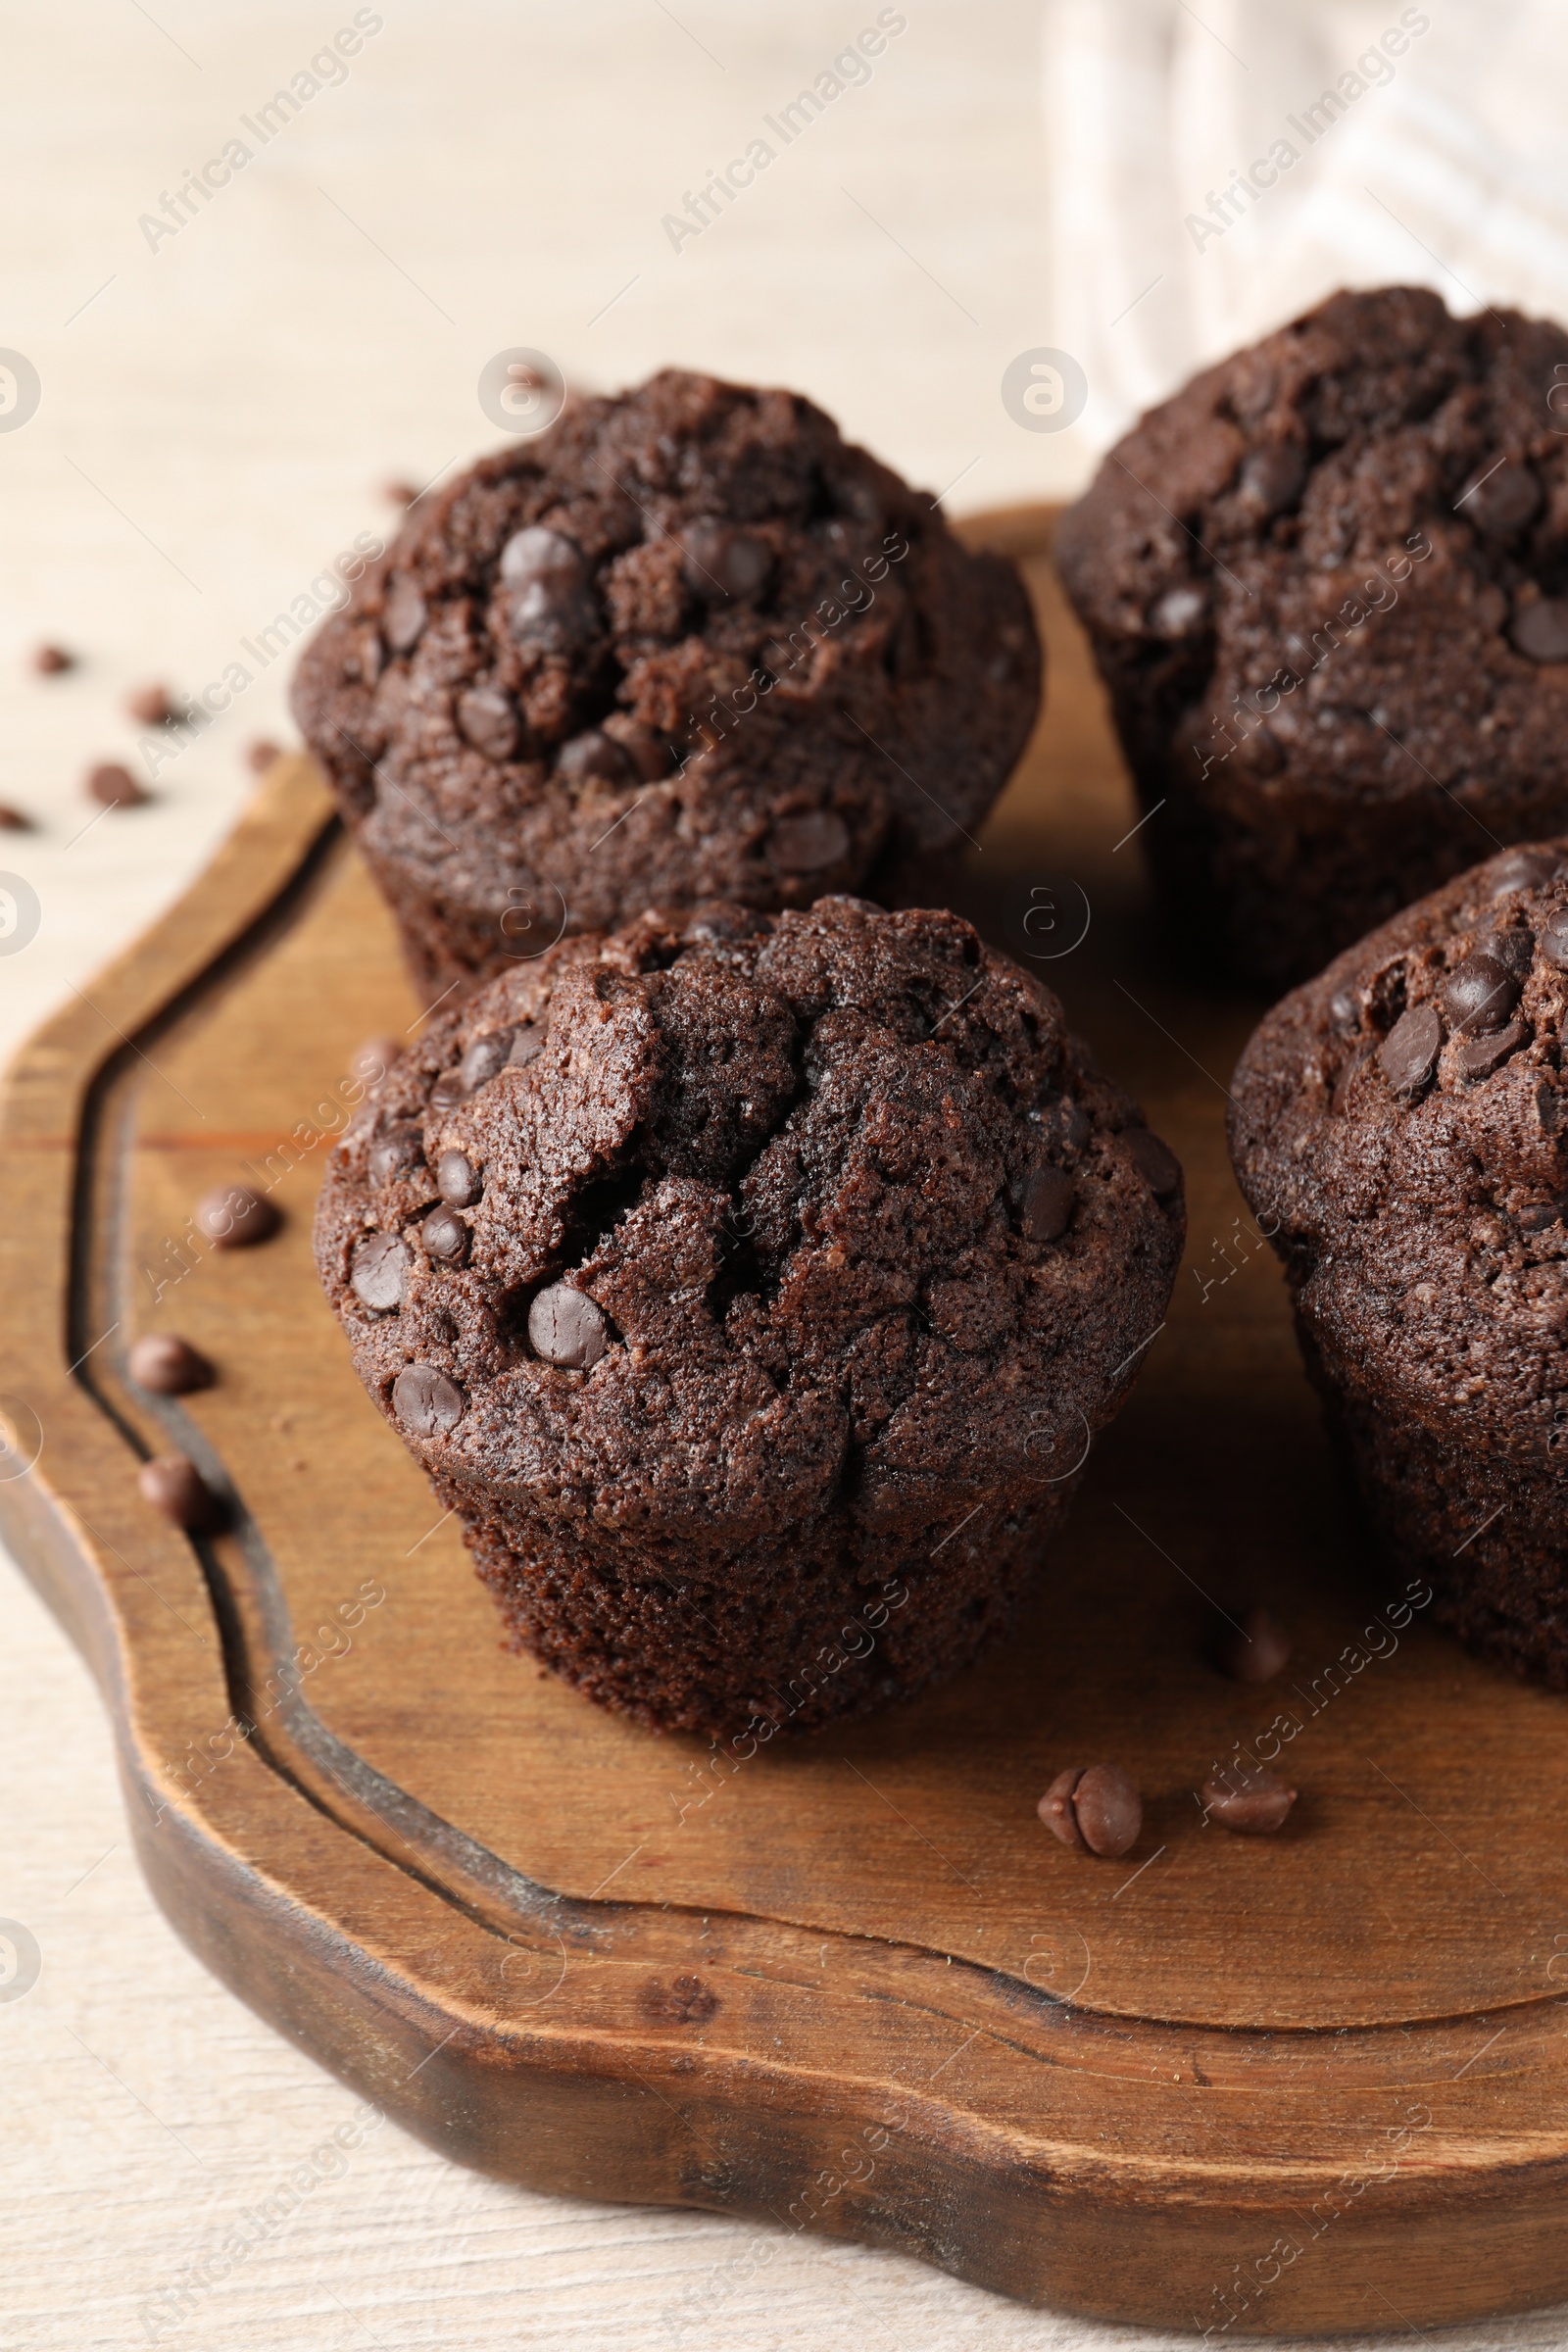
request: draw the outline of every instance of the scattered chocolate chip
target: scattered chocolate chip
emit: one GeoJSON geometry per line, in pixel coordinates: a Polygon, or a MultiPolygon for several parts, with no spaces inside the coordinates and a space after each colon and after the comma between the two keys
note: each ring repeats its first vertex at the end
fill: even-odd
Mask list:
{"type": "Polygon", "coordinates": [[[608,1342],[608,1322],[598,1305],[582,1292],[559,1282],[537,1293],[530,1306],[527,1327],[529,1341],[538,1355],[548,1363],[567,1368],[588,1369],[604,1354],[608,1342]]]}
{"type": "Polygon", "coordinates": [[[500,688],[478,687],[467,689],[459,695],[456,707],[457,725],[466,741],[487,758],[499,762],[509,760],[516,749],[519,733],[519,717],[512,696],[500,688]]]}
{"type": "Polygon", "coordinates": [[[449,1150],[439,1156],[436,1171],[436,1189],[441,1200],[450,1206],[462,1207],[473,1205],[481,1198],[482,1184],[478,1173],[466,1153],[459,1150],[449,1150]]]}
{"type": "Polygon", "coordinates": [[[1487,897],[1494,902],[1513,892],[1536,889],[1551,878],[1559,863],[1555,854],[1527,848],[1511,850],[1491,863],[1487,897]]]}
{"type": "Polygon", "coordinates": [[[1562,907],[1555,910],[1546,920],[1540,935],[1540,949],[1545,960],[1558,970],[1568,970],[1568,907],[1562,907]]]}
{"type": "Polygon", "coordinates": [[[1150,615],[1150,625],[1156,635],[1170,639],[1177,639],[1195,633],[1207,616],[1209,602],[1207,591],[1194,584],[1185,584],[1168,589],[1157,601],[1150,615]]]}
{"type": "Polygon", "coordinates": [[[1097,1765],[1086,1768],[1069,1768],[1058,1775],[1038,1803],[1038,1816],[1060,1841],[1080,1851],[1090,1851],[1104,1857],[1120,1857],[1136,1843],[1142,1825],[1142,1802],[1137,1787],[1126,1773],[1112,1765],[1097,1765]]]}
{"type": "Polygon", "coordinates": [[[1330,1001],[1329,1009],[1331,1021],[1340,1035],[1348,1036],[1357,1032],[1361,1026],[1362,1008],[1358,993],[1354,989],[1347,988],[1335,992],[1330,1001]]]}
{"type": "Polygon", "coordinates": [[[485,1033],[468,1045],[460,1064],[460,1075],[468,1094],[477,1091],[494,1078],[510,1059],[514,1034],[513,1029],[505,1028],[485,1033]]]}
{"type": "Polygon", "coordinates": [[[368,1156],[368,1174],[371,1185],[382,1186],[417,1169],[423,1161],[422,1137],[419,1129],[412,1125],[402,1125],[392,1129],[373,1144],[368,1156]]]}
{"type": "Polygon", "coordinates": [[[378,1085],[402,1051],[400,1040],[390,1036],[377,1036],[367,1040],[356,1048],[349,1060],[349,1074],[368,1087],[378,1085]]]}
{"type": "Polygon", "coordinates": [[[439,1074],[431,1090],[430,1107],[439,1114],[455,1108],[466,1100],[467,1091],[458,1069],[454,1068],[439,1074]]]}
{"type": "Polygon", "coordinates": [[[414,1435],[429,1438],[445,1435],[461,1421],[466,1408],[466,1398],[459,1386],[433,1367],[423,1363],[412,1363],[399,1374],[392,1387],[391,1399],[396,1418],[414,1435]]]}
{"type": "Polygon", "coordinates": [[[0,830],[15,831],[31,829],[31,819],[24,813],[6,804],[0,804],[0,830]]]}
{"type": "Polygon", "coordinates": [[[125,710],[132,719],[145,726],[168,726],[182,714],[163,684],[151,684],[134,690],[125,697],[125,710]]]}
{"type": "Polygon", "coordinates": [[[38,675],[60,675],[75,667],[75,658],[67,650],[50,642],[36,647],[31,658],[31,666],[38,675]]]}
{"type": "Polygon", "coordinates": [[[1557,663],[1568,660],[1568,600],[1540,597],[1530,602],[1516,606],[1511,630],[1512,642],[1517,651],[1539,663],[1557,663]]]}
{"type": "Polygon", "coordinates": [[[545,1029],[543,1024],[529,1022],[520,1025],[515,1032],[509,1059],[513,1066],[524,1066],[536,1058],[545,1042],[545,1029]]]}
{"type": "Polygon", "coordinates": [[[1217,1662],[1224,1673],[1233,1680],[1258,1686],[1275,1678],[1283,1669],[1291,1654],[1292,1644],[1283,1627],[1266,1609],[1256,1605],[1245,1611],[1239,1627],[1229,1628],[1217,1651],[1217,1662]]]}
{"type": "Polygon", "coordinates": [[[687,584],[701,597],[751,600],[764,588],[773,568],[773,558],[763,541],[719,519],[704,518],[687,525],[678,535],[687,584]]]}
{"type": "Polygon", "coordinates": [[[128,1350],[127,1367],[131,1379],[142,1389],[157,1395],[185,1395],[212,1385],[215,1377],[211,1363],[185,1340],[172,1334],[148,1334],[137,1340],[128,1350]]]}
{"type": "Polygon", "coordinates": [[[116,763],[105,763],[94,766],[87,774],[86,788],[90,796],[108,808],[128,808],[146,805],[152,797],[125,766],[116,763]]]}
{"type": "Polygon", "coordinates": [[[557,756],[557,772],[566,784],[580,786],[592,781],[622,786],[636,780],[637,769],[629,752],[601,729],[592,728],[564,743],[557,756]]]}
{"type": "Polygon", "coordinates": [[[426,624],[428,613],[424,599],[413,579],[403,578],[398,580],[388,596],[383,610],[381,627],[386,641],[397,653],[408,653],[416,645],[426,624]]]}
{"type": "Polygon", "coordinates": [[[1489,954],[1477,952],[1466,957],[1445,980],[1442,992],[1444,1008],[1453,1029],[1470,1036],[1500,1029],[1509,1020],[1520,994],[1519,978],[1500,961],[1489,954]]]}
{"type": "Polygon", "coordinates": [[[779,819],[768,834],[767,853],[771,863],[787,873],[808,873],[821,870],[840,861],[849,851],[851,838],[843,819],[832,809],[817,809],[779,819]]]}
{"type": "Polygon", "coordinates": [[[253,771],[259,774],[265,773],[283,756],[281,748],[270,739],[259,738],[253,740],[247,748],[245,756],[247,763],[253,771]]]}
{"type": "Polygon", "coordinates": [[[138,1474],[138,1487],[145,1500],[175,1525],[189,1532],[211,1532],[221,1523],[222,1514],[220,1502],[192,1463],[181,1454],[155,1457],[142,1465],[138,1474]]]}
{"type": "Polygon", "coordinates": [[[1182,1181],[1182,1167],[1176,1156],[1163,1142],[1146,1127],[1134,1127],[1124,1131],[1122,1139],[1136,1166],[1158,1198],[1167,1198],[1176,1192],[1182,1181]]]}
{"type": "Polygon", "coordinates": [[[1461,1075],[1469,1079],[1479,1079],[1489,1076],[1506,1060],[1532,1034],[1525,1021],[1515,1019],[1502,1029],[1480,1036],[1463,1038],[1455,1050],[1455,1064],[1461,1075]]]}
{"type": "Polygon", "coordinates": [[[1297,1798],[1297,1790],[1277,1775],[1258,1767],[1239,1763],[1227,1766],[1205,1780],[1201,1792],[1205,1814],[1234,1832],[1247,1835],[1270,1834],[1281,1828],[1297,1798]]]}
{"type": "Polygon", "coordinates": [[[250,1247],[265,1241],[277,1231],[282,1221],[279,1212],[270,1200],[250,1186],[238,1184],[216,1189],[203,1197],[194,1211],[196,1227],[216,1249],[250,1247]]]}
{"type": "Polygon", "coordinates": [[[1377,1058],[1390,1087],[1398,1094],[1414,1093],[1430,1080],[1442,1050],[1443,1028],[1436,1006],[1428,1004],[1407,1009],[1400,1016],[1379,1050],[1377,1058]]]}
{"type": "Polygon", "coordinates": [[[500,563],[501,581],[514,591],[508,615],[511,633],[517,642],[537,644],[547,651],[565,651],[597,633],[598,617],[589,589],[589,567],[581,549],[565,535],[539,525],[515,532],[503,548],[500,563]]]}
{"type": "Polygon", "coordinates": [[[1511,459],[1483,469],[1481,476],[1455,501],[1455,511],[1467,518],[1482,535],[1492,540],[1509,537],[1522,529],[1537,515],[1543,496],[1539,479],[1527,465],[1511,459]]]}
{"type": "Polygon", "coordinates": [[[364,1305],[379,1313],[400,1308],[406,1297],[409,1256],[406,1247],[396,1234],[374,1233],[359,1244],[354,1253],[351,1274],[351,1288],[364,1305]]]}
{"type": "Polygon", "coordinates": [[[1521,1231],[1532,1234],[1545,1231],[1563,1222],[1564,1204],[1560,1201],[1546,1200],[1524,1204],[1516,1213],[1515,1221],[1521,1231]]]}
{"type": "Polygon", "coordinates": [[[1041,1244],[1053,1242],[1064,1232],[1070,1220],[1075,1200],[1075,1187],[1072,1177],[1063,1170],[1046,1166],[1032,1171],[1024,1186],[1020,1207],[1020,1227],[1026,1240],[1041,1244]]]}
{"type": "Polygon", "coordinates": [[[1244,463],[1240,484],[1242,495],[1264,515],[1276,514],[1295,503],[1306,479],[1308,455],[1302,446],[1294,442],[1278,442],[1253,451],[1244,463]]]}
{"type": "Polygon", "coordinates": [[[649,727],[620,713],[612,713],[604,721],[604,729],[628,755],[640,780],[646,783],[658,781],[668,772],[670,764],[669,752],[664,738],[649,727]]]}
{"type": "Polygon", "coordinates": [[[466,1258],[470,1239],[468,1227],[449,1207],[441,1206],[429,1211],[420,1226],[420,1241],[428,1256],[446,1264],[461,1265],[466,1258]]]}
{"type": "Polygon", "coordinates": [[[421,494],[418,488],[406,480],[392,479],[382,484],[382,495],[389,503],[406,510],[416,503],[421,494]]]}

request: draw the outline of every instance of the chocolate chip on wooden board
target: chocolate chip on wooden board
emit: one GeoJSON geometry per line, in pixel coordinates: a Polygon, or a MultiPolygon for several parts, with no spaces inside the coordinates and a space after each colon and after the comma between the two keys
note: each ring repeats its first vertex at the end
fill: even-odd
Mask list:
{"type": "Polygon", "coordinates": [[[1270,1681],[1281,1672],[1291,1656],[1292,1643],[1283,1626],[1262,1606],[1253,1606],[1243,1613],[1239,1626],[1228,1629],[1215,1654],[1222,1672],[1235,1681],[1257,1685],[1270,1681]]]}
{"type": "Polygon", "coordinates": [[[222,1523],[222,1506],[192,1462],[182,1455],[156,1456],[143,1464],[138,1474],[138,1486],[144,1499],[175,1525],[188,1532],[211,1532],[222,1523]]]}
{"type": "Polygon", "coordinates": [[[280,1213],[269,1198],[249,1185],[235,1184],[215,1189],[202,1197],[195,1210],[195,1226],[216,1250],[251,1247],[271,1237],[281,1225],[280,1213]]]}
{"type": "Polygon", "coordinates": [[[158,1395],[184,1395],[212,1385],[216,1376],[211,1362],[187,1342],[173,1333],[145,1334],[131,1345],[127,1357],[127,1369],[132,1380],[142,1389],[158,1395]]]}
{"type": "Polygon", "coordinates": [[[1201,1794],[1205,1817],[1215,1820],[1234,1832],[1245,1835],[1269,1835],[1282,1827],[1297,1798],[1298,1791],[1281,1777],[1260,1767],[1238,1763],[1221,1768],[1204,1781],[1201,1794]]]}
{"type": "Polygon", "coordinates": [[[1113,1858],[1125,1854],[1136,1842],[1142,1827],[1142,1800],[1136,1785],[1120,1767],[1102,1764],[1069,1768],[1058,1774],[1037,1805],[1038,1816],[1060,1841],[1076,1850],[1113,1858]]]}

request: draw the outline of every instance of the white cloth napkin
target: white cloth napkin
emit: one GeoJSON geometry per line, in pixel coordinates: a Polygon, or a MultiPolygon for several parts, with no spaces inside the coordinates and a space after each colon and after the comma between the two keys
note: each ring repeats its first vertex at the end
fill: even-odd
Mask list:
{"type": "Polygon", "coordinates": [[[1568,3],[1551,0],[1048,0],[1044,52],[1054,341],[1081,362],[1090,386],[1080,430],[1100,449],[1196,369],[1284,322],[1341,284],[1427,283],[1462,314],[1494,302],[1568,319],[1568,3]]]}

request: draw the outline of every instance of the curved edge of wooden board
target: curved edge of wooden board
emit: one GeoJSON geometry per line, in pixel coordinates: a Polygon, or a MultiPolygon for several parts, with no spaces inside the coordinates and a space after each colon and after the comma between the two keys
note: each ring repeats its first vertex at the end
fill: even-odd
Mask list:
{"type": "MultiPolygon", "coordinates": [[[[226,1721],[233,1703],[213,1559],[141,1509],[133,1493],[134,1437],[90,1392],[77,1357],[95,1341],[60,1315],[80,1250],[79,1146],[95,1086],[237,957],[259,951],[333,832],[330,806],[308,761],[281,761],[207,872],[164,919],[25,1047],[6,1081],[0,1261],[15,1307],[9,1379],[45,1433],[35,1468],[0,1487],[0,1525],[90,1661],[113,1716],[128,1811],[143,1868],[170,1920],[215,1973],[262,2015],[408,2128],[460,2160],[544,2190],[714,2208],[903,2249],[992,2287],[1111,2320],[1283,2332],[1384,2324],[1387,2296],[1428,2322],[1519,2308],[1568,2290],[1560,2221],[1568,2186],[1568,2133],[1499,2132],[1489,2019],[1314,2036],[1249,2034],[1101,2018],[1006,1977],[906,1946],[797,1931],[774,1921],[552,1897],[494,1916],[434,1868],[411,1868],[307,1758],[246,1742],[195,1788],[175,1786],[165,1761],[226,1721]],[[1293,2098],[1293,2052],[1332,2039],[1339,2086],[1304,2112],[1293,2098]]],[[[1506,2082],[1531,2086],[1521,2113],[1567,2113],[1568,2066],[1557,2002],[1510,2013],[1506,2082]]],[[[1012,544],[1038,549],[1052,518],[1040,511],[1012,544]]],[[[963,526],[988,545],[1017,514],[963,526]]]]}

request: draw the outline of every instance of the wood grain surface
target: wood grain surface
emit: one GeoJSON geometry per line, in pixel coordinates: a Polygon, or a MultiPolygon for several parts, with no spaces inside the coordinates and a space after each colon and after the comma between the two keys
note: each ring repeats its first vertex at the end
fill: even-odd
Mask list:
{"type": "Polygon", "coordinates": [[[1568,2290],[1568,2054],[1558,1981],[1568,1976],[1563,1701],[1507,1683],[1427,1629],[1395,1571],[1367,1549],[1335,1480],[1271,1257],[1247,1219],[1223,1155],[1224,1082],[1258,1006],[1176,981],[1145,907],[1132,803],[1082,646],[1041,561],[1049,518],[1036,509],[974,527],[1026,557],[1052,647],[1048,718],[954,893],[998,943],[1030,957],[1187,1164],[1192,1237],[1175,1302],[1016,1640],[950,1690],[877,1721],[743,1755],[629,1730],[500,1649],[493,1611],[417,1471],[359,1389],[311,1271],[308,1229],[325,1141],[346,1116],[354,1047],[419,1021],[387,922],[306,762],[285,762],[197,889],[26,1051],[4,1104],[5,1417],[28,1474],[0,1484],[6,1535],[83,1647],[113,1711],[142,1866],[177,1928],[226,1983],[368,2096],[456,2157],[538,2187],[743,2212],[914,2252],[971,2278],[1072,2311],[1240,2333],[1430,2322],[1528,2306],[1568,2290]],[[1146,1790],[1145,1837],[1122,1864],[1074,1857],[1040,1830],[1034,1800],[1063,1763],[1121,1761],[1146,1790]],[[1272,1737],[1302,1797],[1280,1838],[1245,1840],[1204,1823],[1195,1792],[1215,1762],[1272,1737]],[[134,1487],[140,1454],[188,1450],[233,1498],[233,1533],[196,1545],[152,1517],[134,1487]],[[285,1224],[264,1249],[214,1254],[190,1235],[190,1208],[209,1184],[244,1174],[270,1185],[285,1224]],[[1208,1661],[1229,1610],[1261,1596],[1291,1623],[1294,1659],[1265,1690],[1226,1683],[1208,1661]],[[123,1374],[128,1342],[150,1328],[183,1332],[220,1366],[214,1390],[151,1401],[123,1374]]]}

